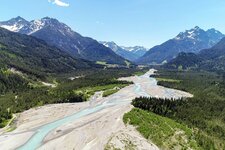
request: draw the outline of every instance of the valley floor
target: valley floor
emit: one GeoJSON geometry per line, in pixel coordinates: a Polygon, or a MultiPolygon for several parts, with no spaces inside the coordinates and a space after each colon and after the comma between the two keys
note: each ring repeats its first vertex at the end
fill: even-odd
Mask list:
{"type": "Polygon", "coordinates": [[[130,103],[135,97],[146,96],[163,97],[168,98],[191,97],[193,96],[188,93],[176,90],[166,88],[157,85],[157,81],[153,78],[148,77],[153,74],[154,70],[151,70],[144,75],[119,79],[124,80],[133,81],[134,84],[126,87],[114,94],[104,98],[102,96],[102,92],[98,92],[93,96],[89,102],[69,104],[60,104],[48,105],[41,107],[31,109],[20,114],[16,122],[17,128],[13,132],[0,134],[0,149],[34,149],[73,149],[77,150],[86,149],[94,149],[98,150],[105,149],[117,149],[115,148],[124,149],[140,149],[157,150],[158,147],[138,133],[134,127],[128,125],[124,125],[123,120],[123,115],[128,112],[133,108],[130,103]]]}

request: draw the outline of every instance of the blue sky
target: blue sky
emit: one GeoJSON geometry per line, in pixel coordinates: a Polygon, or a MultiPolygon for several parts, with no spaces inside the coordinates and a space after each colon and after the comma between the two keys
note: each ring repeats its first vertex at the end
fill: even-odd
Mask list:
{"type": "Polygon", "coordinates": [[[131,46],[138,45],[142,45],[149,48],[155,45],[157,45],[177,35],[181,31],[192,28],[197,25],[204,29],[215,28],[225,33],[225,0],[1,0],[0,11],[0,21],[7,20],[13,17],[20,16],[28,20],[38,19],[47,16],[55,18],[65,23],[84,36],[88,36],[99,40],[110,41],[114,41],[120,45],[131,46]]]}

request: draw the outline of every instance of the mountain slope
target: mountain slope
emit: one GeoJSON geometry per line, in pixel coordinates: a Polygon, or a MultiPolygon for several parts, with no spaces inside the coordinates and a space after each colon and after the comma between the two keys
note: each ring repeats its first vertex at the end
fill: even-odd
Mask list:
{"type": "Polygon", "coordinates": [[[199,56],[203,57],[205,59],[212,59],[217,58],[221,56],[225,55],[225,38],[224,38],[214,46],[212,48],[208,49],[207,49],[200,51],[199,56]]]}
{"type": "Polygon", "coordinates": [[[216,71],[225,71],[225,38],[223,38],[220,42],[211,48],[202,50],[197,54],[192,53],[190,54],[183,53],[179,54],[177,58],[174,59],[167,64],[164,65],[164,67],[169,68],[173,68],[178,69],[176,68],[182,67],[182,69],[194,68],[199,69],[209,70],[216,71]]]}
{"type": "MultiPolygon", "coordinates": [[[[21,33],[34,36],[45,41],[49,44],[53,46],[55,46],[65,51],[71,55],[80,58],[85,59],[91,61],[102,61],[114,64],[126,64],[125,59],[121,57],[114,53],[111,49],[106,47],[101,44],[100,44],[95,40],[91,38],[81,36],[81,35],[75,32],[69,27],[63,23],[59,22],[58,20],[47,17],[46,17],[39,20],[35,20],[30,22],[26,21],[22,22],[25,23],[16,29],[18,30],[10,30],[12,31],[21,33]]],[[[18,17],[5,22],[0,22],[0,26],[9,29],[16,24],[21,21],[21,17],[18,17]],[[11,22],[9,28],[9,23],[7,22],[11,22]]]]}
{"type": "Polygon", "coordinates": [[[23,72],[30,74],[38,75],[46,73],[59,73],[70,72],[77,69],[82,68],[88,68],[92,65],[90,62],[79,59],[74,58],[57,48],[48,45],[43,41],[33,37],[17,33],[11,32],[5,29],[1,28],[0,29],[0,64],[1,68],[15,68],[23,72]]]}
{"type": "Polygon", "coordinates": [[[156,63],[158,64],[169,61],[176,57],[180,52],[194,53],[198,53],[200,50],[210,48],[220,41],[224,36],[222,33],[214,29],[210,29],[206,31],[203,30],[198,27],[194,28],[186,31],[179,34],[174,38],[169,40],[162,44],[154,47],[147,52],[144,56],[137,60],[138,63],[145,64],[152,64],[156,63]]]}
{"type": "Polygon", "coordinates": [[[199,64],[202,60],[203,59],[196,54],[192,53],[186,53],[182,52],[180,53],[179,53],[177,57],[169,62],[170,63],[165,64],[164,67],[171,69],[184,69],[197,68],[199,64]]]}
{"type": "Polygon", "coordinates": [[[223,38],[220,42],[211,48],[210,49],[206,49],[201,51],[198,56],[202,58],[204,60],[200,63],[199,67],[205,69],[210,70],[214,70],[225,71],[225,38],[223,38]]]}

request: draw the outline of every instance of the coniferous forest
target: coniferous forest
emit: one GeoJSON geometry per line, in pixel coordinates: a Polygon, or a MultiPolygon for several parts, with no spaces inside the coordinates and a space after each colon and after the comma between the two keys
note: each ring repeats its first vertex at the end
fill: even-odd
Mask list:
{"type": "MultiPolygon", "coordinates": [[[[203,71],[202,72],[188,71],[163,70],[162,70],[153,76],[160,80],[157,84],[164,86],[178,89],[186,91],[195,94],[193,98],[180,99],[176,100],[170,99],[150,98],[142,97],[134,99],[132,103],[134,107],[144,110],[148,112],[152,112],[160,116],[166,117],[171,119],[178,123],[185,125],[192,130],[193,136],[199,147],[203,149],[224,149],[225,147],[225,84],[224,76],[220,74],[207,72],[203,71]],[[174,82],[175,80],[180,82],[174,82]]],[[[125,115],[125,120],[130,119],[130,123],[134,119],[132,114],[137,113],[139,114],[141,111],[134,110],[125,115]]],[[[142,128],[148,128],[148,126],[141,126],[144,124],[139,124],[141,120],[138,120],[141,118],[136,118],[136,123],[134,124],[142,128]]],[[[145,134],[146,130],[142,130],[138,130],[143,134],[145,134]]],[[[144,115],[143,118],[148,117],[144,115]]]]}

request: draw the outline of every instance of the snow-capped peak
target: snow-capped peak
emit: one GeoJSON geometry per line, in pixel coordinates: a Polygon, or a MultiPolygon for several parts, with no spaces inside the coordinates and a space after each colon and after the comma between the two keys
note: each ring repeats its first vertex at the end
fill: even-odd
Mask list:
{"type": "Polygon", "coordinates": [[[45,25],[45,23],[41,20],[33,20],[32,22],[31,20],[30,27],[30,32],[26,34],[28,34],[29,35],[38,31],[44,27],[45,25]]]}
{"type": "Polygon", "coordinates": [[[137,46],[129,47],[121,46],[124,50],[129,51],[129,52],[134,54],[139,57],[143,56],[148,50],[148,49],[142,46],[137,46]]]}
{"type": "Polygon", "coordinates": [[[102,41],[98,42],[100,43],[109,48],[110,48],[115,52],[119,50],[120,48],[115,42],[111,41],[111,42],[102,41]]]}
{"type": "Polygon", "coordinates": [[[127,47],[125,46],[119,46],[114,42],[113,41],[109,42],[101,41],[100,43],[107,47],[108,47],[112,49],[114,50],[112,51],[118,51],[116,50],[122,49],[129,52],[134,53],[135,53],[139,52],[144,53],[148,51],[148,49],[142,46],[127,47]]]}
{"type": "Polygon", "coordinates": [[[192,29],[184,31],[186,32],[181,32],[173,39],[178,40],[185,40],[183,39],[197,40],[199,35],[205,32],[204,30],[197,26],[192,29]]]}
{"type": "Polygon", "coordinates": [[[136,52],[141,50],[142,51],[146,51],[147,53],[148,49],[142,46],[138,46],[130,47],[121,46],[122,48],[128,51],[132,52],[136,52]]]}
{"type": "Polygon", "coordinates": [[[214,43],[220,39],[221,39],[225,36],[220,32],[218,31],[213,28],[206,31],[197,26],[192,29],[184,31],[186,32],[181,32],[173,39],[178,40],[190,40],[194,43],[196,43],[198,41],[207,40],[205,39],[210,39],[211,42],[214,43]]]}
{"type": "Polygon", "coordinates": [[[10,19],[9,21],[1,22],[0,23],[0,27],[4,28],[13,32],[19,32],[21,28],[22,29],[26,24],[30,23],[21,17],[19,15],[18,17],[10,19]]]}
{"type": "Polygon", "coordinates": [[[0,27],[2,27],[11,31],[16,32],[17,32],[30,35],[48,26],[48,27],[55,28],[63,34],[73,34],[73,33],[72,29],[63,23],[60,22],[56,19],[48,17],[45,17],[41,19],[29,21],[27,21],[21,17],[17,17],[8,21],[2,22],[0,22],[0,27]]]}

